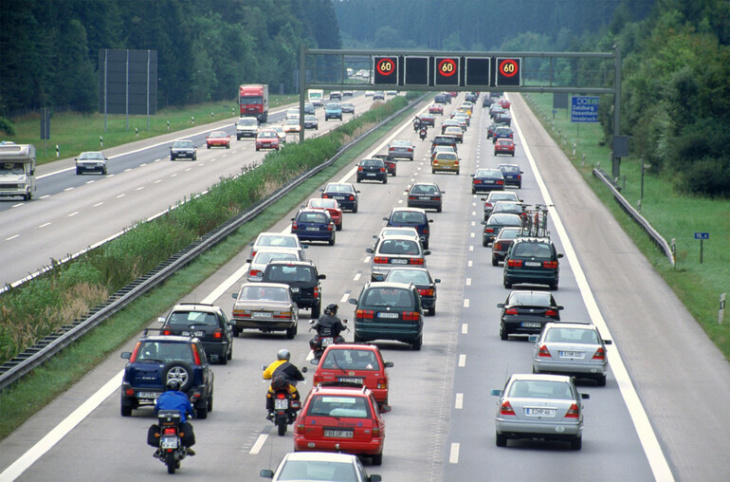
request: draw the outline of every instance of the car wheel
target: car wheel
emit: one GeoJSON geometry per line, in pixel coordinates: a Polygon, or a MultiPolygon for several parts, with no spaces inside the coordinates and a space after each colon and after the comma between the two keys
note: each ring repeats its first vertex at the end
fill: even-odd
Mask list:
{"type": "Polygon", "coordinates": [[[429,249],[429,241],[425,241],[423,245],[424,250],[425,249],[429,249]]]}
{"type": "Polygon", "coordinates": [[[238,337],[240,332],[239,328],[235,327],[232,327],[232,334],[234,338],[236,338],[238,337]]]}
{"type": "Polygon", "coordinates": [[[421,350],[423,339],[422,341],[422,336],[421,334],[412,344],[412,349],[415,351],[419,351],[421,350]]]}
{"type": "Polygon", "coordinates": [[[482,244],[483,247],[488,247],[488,243],[487,241],[483,239],[482,244]]]}
{"type": "Polygon", "coordinates": [[[361,178],[358,177],[356,180],[357,183],[361,183],[361,178]]]}
{"type": "Polygon", "coordinates": [[[442,207],[443,206],[439,205],[436,210],[439,213],[443,212],[442,211],[442,207]]]}
{"type": "Polygon", "coordinates": [[[207,407],[207,412],[212,412],[213,410],[213,396],[212,393],[208,400],[207,407]]]}
{"type": "Polygon", "coordinates": [[[257,148],[255,149],[257,152],[261,150],[260,149],[259,147],[255,147],[257,148]]]}
{"type": "Polygon", "coordinates": [[[499,262],[493,255],[492,260],[492,266],[498,266],[499,264],[499,262]]]}
{"type": "Polygon", "coordinates": [[[596,379],[597,385],[597,386],[601,387],[605,387],[606,385],[606,375],[601,375],[596,379]]]}
{"type": "Polygon", "coordinates": [[[226,149],[230,149],[230,144],[228,144],[227,146],[226,144],[226,149]]]}
{"type": "Polygon", "coordinates": [[[333,232],[333,235],[329,241],[328,243],[330,247],[335,245],[335,236],[333,232]]]}
{"type": "Polygon", "coordinates": [[[507,438],[504,434],[497,433],[496,436],[496,446],[501,447],[506,447],[507,445],[507,438]]]}
{"type": "Polygon", "coordinates": [[[372,464],[375,466],[381,466],[382,464],[382,453],[375,455],[372,456],[372,464]]]}
{"type": "Polygon", "coordinates": [[[76,175],[80,175],[82,172],[80,169],[76,169],[76,175]]]}
{"type": "Polygon", "coordinates": [[[472,188],[471,192],[472,194],[476,194],[476,190],[472,188]]]}
{"type": "Polygon", "coordinates": [[[192,159],[194,161],[198,160],[197,159],[197,155],[194,155],[192,159]]]}
{"type": "Polygon", "coordinates": [[[198,419],[207,419],[208,411],[208,407],[207,400],[205,404],[203,407],[199,408],[196,407],[195,412],[195,418],[198,419]]]}
{"type": "MultiPolygon", "coordinates": [[[[231,348],[228,353],[227,356],[227,360],[232,360],[232,352],[233,350],[231,345],[231,348]]],[[[231,344],[232,346],[232,343],[231,344]]]]}
{"type": "Polygon", "coordinates": [[[435,316],[436,312],[435,303],[434,304],[431,308],[428,309],[427,314],[429,316],[435,316]]]}
{"type": "Polygon", "coordinates": [[[121,405],[121,416],[126,417],[130,417],[132,414],[132,407],[130,406],[121,405]]]}
{"type": "Polygon", "coordinates": [[[339,231],[341,231],[343,227],[342,223],[340,223],[340,224],[336,226],[336,230],[339,231]]]}
{"type": "Polygon", "coordinates": [[[518,189],[521,189],[522,186],[520,182],[517,186],[518,189]]]}
{"type": "Polygon", "coordinates": [[[311,308],[311,319],[315,319],[315,320],[319,318],[321,310],[321,302],[319,302],[311,308]]]}
{"type": "Polygon", "coordinates": [[[223,354],[223,355],[219,357],[219,363],[222,365],[227,365],[228,359],[229,359],[227,354],[223,354]]]}
{"type": "Polygon", "coordinates": [[[436,172],[436,170],[434,169],[432,169],[432,174],[435,174],[436,172]]]}
{"type": "Polygon", "coordinates": [[[460,172],[458,169],[456,172],[456,175],[459,175],[460,173],[460,172]]]}
{"type": "Polygon", "coordinates": [[[387,176],[386,174],[386,176],[383,180],[383,184],[387,184],[388,181],[387,176]]]}
{"type": "Polygon", "coordinates": [[[292,339],[295,337],[296,333],[296,327],[291,327],[293,328],[288,328],[286,331],[286,338],[288,339],[292,339]]]}
{"type": "Polygon", "coordinates": [[[181,361],[173,361],[168,363],[163,367],[162,374],[163,374],[162,379],[164,383],[173,378],[179,380],[181,385],[180,387],[180,391],[186,391],[194,384],[194,373],[192,368],[188,363],[181,361]]]}
{"type": "Polygon", "coordinates": [[[103,169],[102,173],[103,175],[107,175],[107,169],[105,169],[107,168],[103,169]]]}
{"type": "Polygon", "coordinates": [[[558,289],[558,283],[556,282],[550,284],[550,290],[555,291],[559,290],[558,289]]]}
{"type": "Polygon", "coordinates": [[[512,288],[512,282],[505,278],[503,281],[503,284],[506,289],[512,288]]]}
{"type": "Polygon", "coordinates": [[[581,450],[582,446],[582,438],[581,436],[578,436],[570,441],[571,449],[576,451],[581,450]]]}
{"type": "Polygon", "coordinates": [[[509,336],[509,334],[506,329],[504,325],[505,324],[500,324],[500,330],[499,332],[500,338],[503,342],[504,341],[508,340],[509,336]]]}
{"type": "Polygon", "coordinates": [[[358,208],[357,204],[356,204],[353,209],[352,211],[353,213],[357,213],[358,212],[358,208]]]}

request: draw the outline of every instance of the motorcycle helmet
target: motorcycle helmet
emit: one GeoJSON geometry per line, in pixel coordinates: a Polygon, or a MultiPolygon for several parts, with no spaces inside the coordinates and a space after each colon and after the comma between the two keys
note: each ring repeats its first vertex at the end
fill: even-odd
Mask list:
{"type": "Polygon", "coordinates": [[[281,349],[277,354],[277,358],[278,360],[282,360],[289,361],[290,359],[290,354],[289,350],[285,349],[281,349]]]}
{"type": "Polygon", "coordinates": [[[179,380],[177,379],[171,379],[167,381],[166,386],[166,390],[171,391],[177,391],[179,390],[181,385],[179,380]]]}
{"type": "Polygon", "coordinates": [[[329,304],[325,309],[324,311],[326,315],[332,316],[336,316],[338,309],[338,305],[333,303],[334,304],[329,304]]]}

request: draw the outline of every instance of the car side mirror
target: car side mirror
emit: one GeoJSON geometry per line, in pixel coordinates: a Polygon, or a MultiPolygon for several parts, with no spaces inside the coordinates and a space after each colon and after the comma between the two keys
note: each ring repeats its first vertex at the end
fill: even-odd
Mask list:
{"type": "Polygon", "coordinates": [[[383,413],[387,413],[391,411],[391,407],[388,405],[384,405],[380,408],[380,412],[383,413]]]}
{"type": "Polygon", "coordinates": [[[491,395],[494,396],[501,396],[503,391],[498,389],[492,389],[490,392],[491,395]]]}
{"type": "Polygon", "coordinates": [[[238,295],[238,293],[232,293],[231,295],[233,299],[237,299],[238,295]]]}
{"type": "Polygon", "coordinates": [[[366,248],[365,252],[366,251],[368,253],[372,254],[374,252],[372,248],[366,248]]]}
{"type": "Polygon", "coordinates": [[[314,358],[313,357],[310,361],[310,364],[313,365],[319,365],[319,361],[321,360],[314,358]]]}
{"type": "Polygon", "coordinates": [[[564,308],[563,306],[557,306],[556,309],[561,310],[565,309],[564,308]]]}
{"type": "Polygon", "coordinates": [[[580,393],[581,399],[590,399],[590,394],[586,393],[580,393]]]}
{"type": "Polygon", "coordinates": [[[557,258],[563,258],[564,256],[564,254],[560,253],[558,255],[557,253],[557,258]]]}
{"type": "Polygon", "coordinates": [[[431,253],[431,251],[430,250],[426,250],[423,252],[424,256],[432,254],[431,253]]]}
{"type": "Polygon", "coordinates": [[[504,308],[505,306],[505,304],[503,303],[498,303],[497,306],[499,308],[504,308]]]}
{"type": "Polygon", "coordinates": [[[260,477],[264,478],[268,478],[273,479],[274,473],[272,470],[268,469],[262,469],[260,472],[260,477]]]}
{"type": "Polygon", "coordinates": [[[433,219],[428,219],[428,223],[432,223],[433,221],[433,219]]]}
{"type": "Polygon", "coordinates": [[[162,317],[158,317],[157,320],[158,323],[164,323],[166,319],[164,316],[160,316],[162,317]]]}
{"type": "Polygon", "coordinates": [[[121,358],[126,359],[130,359],[131,357],[131,352],[123,352],[120,354],[121,358]]]}
{"type": "Polygon", "coordinates": [[[348,301],[350,304],[357,305],[357,302],[358,300],[354,298],[350,298],[348,301]]]}
{"type": "Polygon", "coordinates": [[[321,280],[326,279],[326,275],[324,274],[319,274],[317,278],[321,280]]]}
{"type": "Polygon", "coordinates": [[[394,367],[394,362],[388,361],[384,363],[384,365],[386,368],[390,368],[394,367]]]}
{"type": "Polygon", "coordinates": [[[534,343],[538,341],[539,337],[539,335],[529,335],[528,337],[528,341],[532,343],[534,343]]]}
{"type": "Polygon", "coordinates": [[[488,223],[485,221],[481,221],[481,223],[479,224],[485,225],[488,223]]]}
{"type": "Polygon", "coordinates": [[[612,340],[608,339],[610,340],[603,340],[604,344],[608,345],[612,345],[612,340]]]}
{"type": "Polygon", "coordinates": [[[386,217],[381,218],[385,221],[388,221],[390,219],[386,217]]]}
{"type": "Polygon", "coordinates": [[[441,279],[436,279],[435,278],[434,283],[441,283],[441,279]]]}
{"type": "Polygon", "coordinates": [[[252,263],[252,259],[251,258],[247,258],[249,259],[246,259],[246,263],[250,263],[248,264],[252,263]]]}
{"type": "Polygon", "coordinates": [[[302,367],[301,371],[304,373],[306,373],[308,370],[308,368],[306,367],[302,367]]]}

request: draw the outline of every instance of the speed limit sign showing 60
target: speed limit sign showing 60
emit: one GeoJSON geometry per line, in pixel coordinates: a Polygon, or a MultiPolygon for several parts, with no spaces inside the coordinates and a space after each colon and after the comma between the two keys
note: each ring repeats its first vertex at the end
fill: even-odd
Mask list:
{"type": "Polygon", "coordinates": [[[397,85],[398,81],[398,57],[374,57],[374,70],[373,83],[376,85],[382,84],[393,85],[397,85]]]}
{"type": "Polygon", "coordinates": [[[501,86],[521,86],[521,59],[509,58],[496,58],[496,85],[501,86]]]}
{"type": "Polygon", "coordinates": [[[436,71],[435,82],[436,85],[459,85],[459,81],[460,75],[459,71],[460,63],[460,58],[456,57],[435,57],[435,73],[436,71]]]}

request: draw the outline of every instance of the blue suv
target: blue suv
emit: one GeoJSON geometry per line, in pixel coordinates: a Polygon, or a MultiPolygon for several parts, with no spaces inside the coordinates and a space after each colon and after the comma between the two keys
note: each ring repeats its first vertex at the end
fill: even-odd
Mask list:
{"type": "Polygon", "coordinates": [[[421,243],[424,249],[428,249],[429,245],[430,229],[429,224],[434,220],[428,219],[424,209],[416,208],[393,208],[389,216],[382,219],[387,222],[387,226],[392,227],[412,227],[416,229],[419,235],[421,243]]]}
{"type": "Polygon", "coordinates": [[[327,121],[331,118],[335,118],[341,120],[343,119],[343,114],[341,104],[336,102],[331,102],[326,104],[325,109],[325,121],[327,121]]]}
{"type": "Polygon", "coordinates": [[[127,417],[132,415],[132,410],[145,406],[153,406],[160,394],[164,392],[167,382],[172,379],[178,380],[181,386],[180,390],[187,394],[196,412],[196,418],[205,419],[213,407],[214,376],[201,341],[196,337],[168,335],[148,335],[146,330],[132,352],[123,352],[120,357],[129,360],[125,367],[121,389],[121,415],[127,417]]]}

